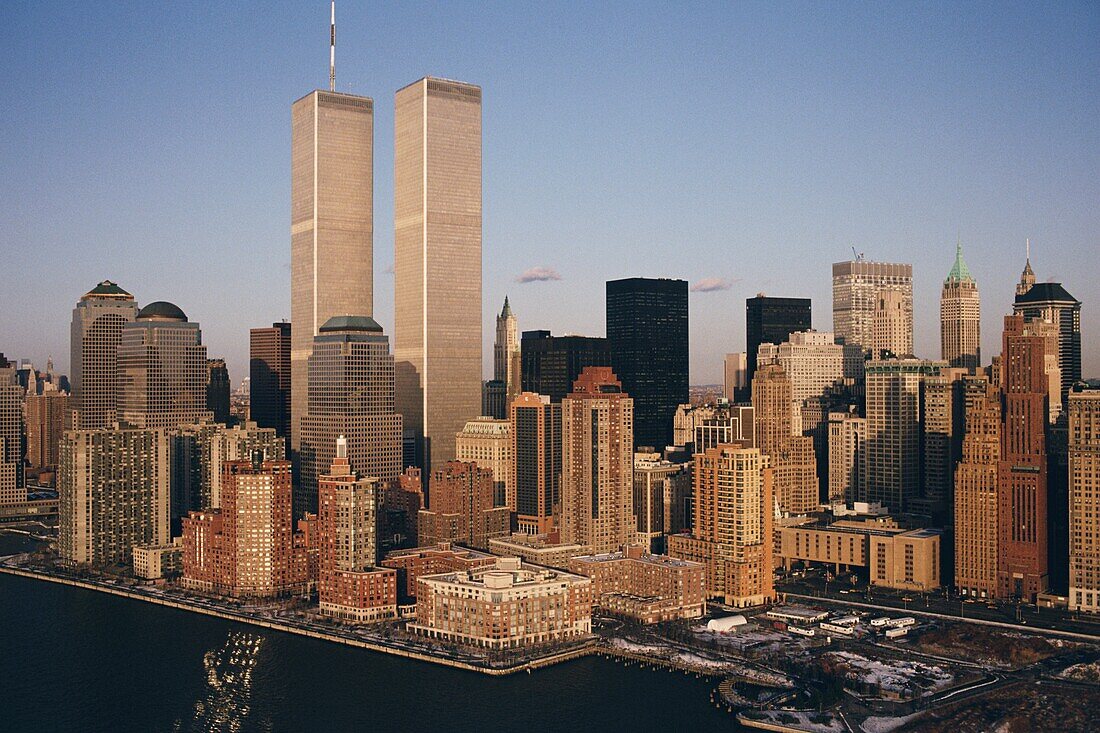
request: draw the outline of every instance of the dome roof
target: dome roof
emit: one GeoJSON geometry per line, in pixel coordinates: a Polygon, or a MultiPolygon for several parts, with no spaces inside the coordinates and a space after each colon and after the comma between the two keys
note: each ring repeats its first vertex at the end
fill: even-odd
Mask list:
{"type": "Polygon", "coordinates": [[[345,315],[343,316],[335,316],[327,320],[319,329],[320,333],[355,331],[358,332],[370,332],[381,333],[383,330],[381,326],[371,318],[366,316],[362,316],[345,315]]]}
{"type": "Polygon", "coordinates": [[[163,301],[155,301],[140,309],[137,315],[137,320],[179,321],[186,322],[187,318],[186,314],[177,306],[169,302],[163,301]]]}

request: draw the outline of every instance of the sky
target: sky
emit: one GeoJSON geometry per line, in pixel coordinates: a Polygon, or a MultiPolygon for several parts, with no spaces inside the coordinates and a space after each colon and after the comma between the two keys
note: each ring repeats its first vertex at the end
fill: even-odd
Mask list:
{"type": "MultiPolygon", "coordinates": [[[[375,318],[393,334],[393,94],[426,74],[469,81],[483,87],[483,300],[486,373],[492,369],[493,318],[507,293],[521,329],[604,335],[604,281],[632,275],[690,280],[691,383],[720,383],[722,354],[745,349],[745,299],[757,295],[812,297],[814,328],[832,330],[830,264],[862,251],[869,260],[913,263],[917,356],[939,358],[938,297],[958,240],[981,291],[983,360],[999,352],[1000,330],[1024,261],[1026,237],[1039,281],[1059,281],[1082,302],[1084,376],[1100,376],[1100,5],[1093,3],[765,3],[337,2],[337,89],[375,98],[375,318]]],[[[210,356],[227,358],[234,385],[247,375],[248,329],[289,317],[290,104],[328,81],[328,2],[63,3],[10,1],[0,4],[0,82],[5,103],[0,125],[0,353],[68,370],[69,322],[77,299],[102,279],[114,280],[145,302],[171,300],[201,325],[210,356]]]]}

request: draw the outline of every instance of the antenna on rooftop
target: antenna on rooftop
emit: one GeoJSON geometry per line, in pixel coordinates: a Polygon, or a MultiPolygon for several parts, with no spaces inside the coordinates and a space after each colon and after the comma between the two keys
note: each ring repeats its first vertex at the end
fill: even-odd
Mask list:
{"type": "Polygon", "coordinates": [[[330,91],[335,91],[335,4],[334,0],[331,3],[330,30],[330,91]]]}

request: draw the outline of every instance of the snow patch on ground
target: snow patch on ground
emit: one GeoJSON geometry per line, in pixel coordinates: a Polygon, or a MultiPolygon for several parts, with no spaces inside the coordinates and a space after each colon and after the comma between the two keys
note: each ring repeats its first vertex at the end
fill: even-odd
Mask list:
{"type": "Polygon", "coordinates": [[[884,661],[872,660],[850,652],[830,652],[824,656],[833,658],[848,668],[849,676],[865,684],[877,685],[883,689],[900,692],[915,684],[925,690],[937,690],[949,686],[954,680],[953,674],[941,667],[921,662],[892,660],[884,661]]]}

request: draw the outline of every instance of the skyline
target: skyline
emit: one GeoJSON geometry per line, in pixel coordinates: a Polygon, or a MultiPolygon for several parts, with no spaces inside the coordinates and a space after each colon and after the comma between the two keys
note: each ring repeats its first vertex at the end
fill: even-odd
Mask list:
{"type": "MultiPolygon", "coordinates": [[[[722,354],[744,349],[744,300],[758,293],[812,298],[815,329],[831,332],[830,264],[850,258],[852,245],[872,260],[913,263],[916,352],[924,358],[939,358],[938,298],[959,238],[983,296],[983,360],[995,354],[1029,236],[1039,281],[1058,280],[1084,304],[1083,376],[1096,376],[1100,345],[1087,337],[1100,286],[1073,271],[1096,249],[1099,137],[1093,121],[1100,108],[1098,81],[1100,10],[1084,5],[1066,7],[1058,19],[1021,6],[956,9],[845,9],[826,15],[804,4],[797,19],[768,18],[760,6],[681,13],[649,7],[628,18],[625,7],[577,10],[558,5],[535,17],[510,6],[429,14],[425,6],[368,9],[343,2],[338,10],[337,89],[375,99],[374,313],[390,337],[393,331],[393,93],[424,74],[463,79],[484,89],[484,201],[483,374],[492,374],[492,320],[508,294],[521,329],[603,336],[604,281],[633,276],[685,278],[691,283],[691,384],[721,382],[722,354]],[[780,247],[780,270],[760,248],[780,247]],[[486,42],[473,44],[463,31],[482,32],[486,42]],[[493,39],[506,39],[505,54],[494,53],[493,39]]],[[[142,304],[173,301],[201,325],[210,357],[226,357],[234,386],[247,374],[248,330],[289,317],[290,103],[313,89],[327,89],[327,3],[263,15],[220,8],[25,8],[4,10],[3,50],[10,96],[26,100],[0,127],[9,144],[0,152],[10,223],[0,231],[0,243],[12,264],[0,281],[0,306],[6,314],[0,345],[8,355],[44,365],[48,353],[68,371],[67,324],[77,299],[104,278],[120,283],[142,304]],[[33,91],[42,77],[51,79],[52,96],[33,91]]]]}

